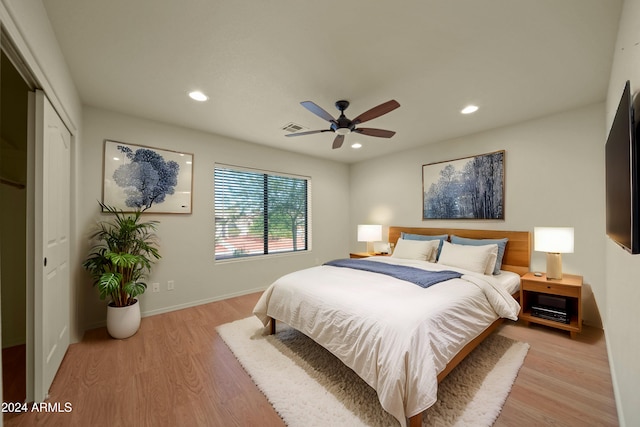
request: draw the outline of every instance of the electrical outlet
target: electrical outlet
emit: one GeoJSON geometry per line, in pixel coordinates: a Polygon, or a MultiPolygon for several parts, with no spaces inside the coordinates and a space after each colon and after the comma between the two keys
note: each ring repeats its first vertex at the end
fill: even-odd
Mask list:
{"type": "Polygon", "coordinates": [[[160,292],[160,284],[158,283],[152,283],[152,292],[160,292]]]}
{"type": "Polygon", "coordinates": [[[174,290],[175,283],[174,280],[169,280],[167,283],[167,289],[170,290],[174,290]]]}

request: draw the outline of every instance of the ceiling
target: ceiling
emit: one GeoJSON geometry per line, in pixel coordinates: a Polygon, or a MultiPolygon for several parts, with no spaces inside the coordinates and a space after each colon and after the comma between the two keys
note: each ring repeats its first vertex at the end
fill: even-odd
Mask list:
{"type": "Polygon", "coordinates": [[[269,1],[173,0],[42,0],[84,104],[319,157],[351,163],[434,142],[450,139],[599,102],[605,100],[622,1],[616,0],[496,0],[334,1],[273,0],[269,1]],[[395,130],[397,134],[389,139],[349,134],[342,149],[332,150],[333,133],[287,138],[282,128],[291,121],[310,130],[327,129],[330,124],[303,108],[299,102],[311,100],[337,118],[334,102],[344,98],[352,103],[345,114],[350,118],[394,98],[402,107],[366,123],[366,127],[395,130]],[[188,98],[187,93],[197,89],[210,97],[201,104],[188,98]],[[459,111],[470,102],[481,107],[475,114],[463,115],[459,111]],[[364,145],[357,151],[349,147],[357,140],[364,145]]]}

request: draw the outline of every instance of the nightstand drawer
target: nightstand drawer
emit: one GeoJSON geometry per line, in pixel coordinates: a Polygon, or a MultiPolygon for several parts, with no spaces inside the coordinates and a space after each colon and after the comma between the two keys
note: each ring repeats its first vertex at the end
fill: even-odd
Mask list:
{"type": "Polygon", "coordinates": [[[528,291],[532,291],[556,295],[562,296],[579,297],[581,292],[581,287],[563,285],[551,282],[532,282],[534,281],[523,280],[522,283],[523,290],[528,291]]]}

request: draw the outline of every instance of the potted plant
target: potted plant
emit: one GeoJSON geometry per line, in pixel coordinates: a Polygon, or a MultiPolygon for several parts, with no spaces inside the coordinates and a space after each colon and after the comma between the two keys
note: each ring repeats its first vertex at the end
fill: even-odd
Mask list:
{"type": "Polygon", "coordinates": [[[98,288],[101,299],[111,298],[107,310],[107,330],[113,338],[122,339],[131,336],[137,332],[140,324],[140,308],[136,297],[144,293],[147,286],[144,280],[150,272],[153,262],[161,257],[158,252],[155,232],[158,221],[141,221],[142,210],[137,210],[130,215],[125,215],[123,211],[100,203],[102,210],[114,215],[109,220],[99,221],[96,230],[90,237],[95,242],[82,266],[90,273],[94,285],[98,288]]]}

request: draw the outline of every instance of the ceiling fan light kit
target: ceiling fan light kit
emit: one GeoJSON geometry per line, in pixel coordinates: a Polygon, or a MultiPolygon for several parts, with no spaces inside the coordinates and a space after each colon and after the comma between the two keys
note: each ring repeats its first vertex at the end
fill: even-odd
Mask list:
{"type": "Polygon", "coordinates": [[[332,145],[333,150],[339,148],[343,145],[345,135],[355,132],[363,135],[386,138],[391,138],[395,133],[394,131],[371,128],[356,128],[359,124],[373,119],[390,112],[399,107],[400,105],[397,101],[391,100],[377,106],[368,110],[351,120],[346,117],[344,111],[349,107],[349,102],[345,100],[340,100],[335,103],[336,108],[340,111],[340,115],[337,120],[327,112],[312,101],[304,101],[300,104],[319,117],[331,123],[329,129],[317,130],[288,134],[287,137],[306,135],[327,132],[333,132],[337,134],[332,145]]]}

